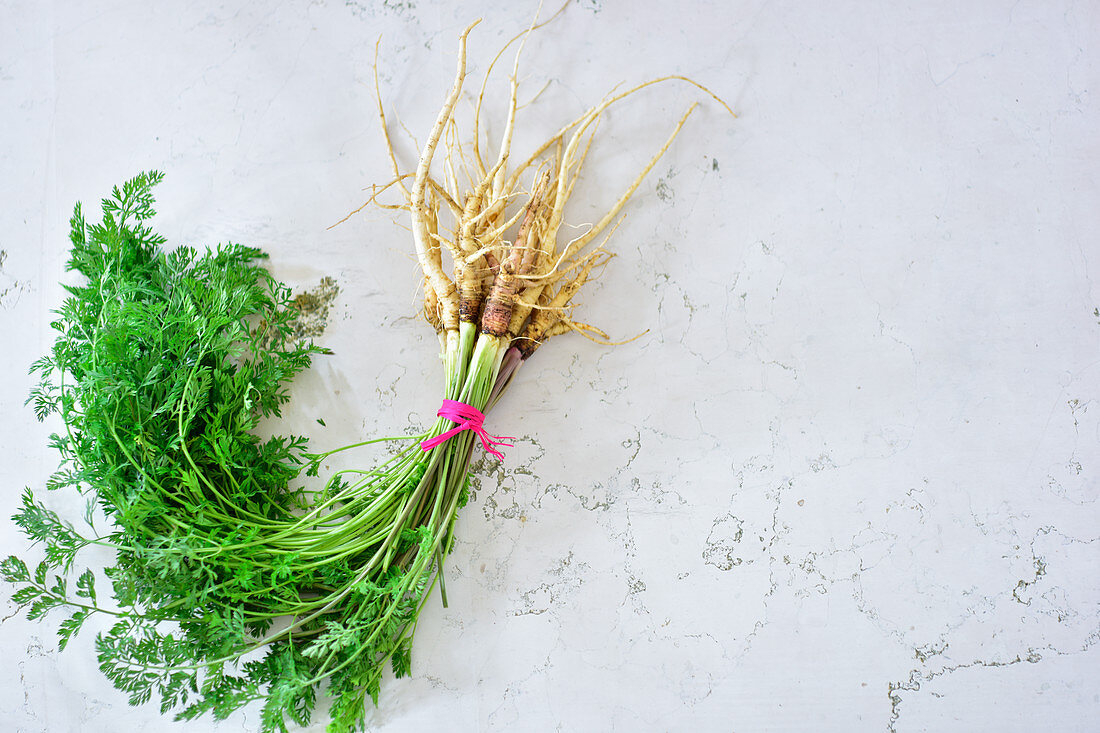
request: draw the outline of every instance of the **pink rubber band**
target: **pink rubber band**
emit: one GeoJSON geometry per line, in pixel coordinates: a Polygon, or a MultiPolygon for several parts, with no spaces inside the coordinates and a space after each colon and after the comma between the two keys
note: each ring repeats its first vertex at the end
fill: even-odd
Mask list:
{"type": "Polygon", "coordinates": [[[427,451],[446,441],[464,430],[471,430],[479,437],[486,452],[492,454],[500,460],[504,458],[502,453],[495,450],[493,446],[513,447],[513,444],[503,441],[515,439],[511,436],[490,436],[483,426],[485,415],[472,406],[461,402],[445,399],[436,415],[457,423],[455,427],[433,438],[421,442],[422,450],[427,451]]]}

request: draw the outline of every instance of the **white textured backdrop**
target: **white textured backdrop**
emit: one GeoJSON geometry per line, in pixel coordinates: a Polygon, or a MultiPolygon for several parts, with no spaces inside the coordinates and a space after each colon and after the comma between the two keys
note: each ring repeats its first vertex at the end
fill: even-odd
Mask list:
{"type": "MultiPolygon", "coordinates": [[[[635,343],[610,349],[565,336],[539,351],[492,419],[491,431],[523,436],[501,467],[486,462],[448,567],[449,609],[430,602],[418,629],[411,680],[387,681],[371,727],[381,731],[1090,731],[1100,716],[1100,293],[1092,280],[1100,263],[1099,6],[1090,2],[677,2],[578,1],[527,44],[521,89],[544,94],[523,112],[517,150],[528,149],[617,85],[674,72],[696,78],[730,101],[739,119],[685,85],[654,88],[610,111],[569,217],[577,225],[599,216],[693,100],[703,104],[638,193],[611,245],[620,255],[584,299],[581,317],[635,343]]],[[[450,83],[457,33],[474,17],[486,18],[471,37],[471,72],[479,76],[499,47],[533,17],[535,4],[409,0],[274,3],[0,2],[0,413],[0,489],[8,515],[24,486],[40,487],[55,464],[25,399],[31,384],[25,368],[49,345],[48,311],[60,303],[68,214],[77,199],[93,204],[115,184],[145,168],[165,170],[156,224],[172,243],[247,242],[270,251],[275,274],[301,288],[331,274],[343,289],[323,344],[336,351],[298,384],[292,418],[329,443],[397,432],[434,414],[441,384],[434,335],[414,317],[417,278],[403,221],[373,209],[332,230],[326,228],[364,200],[363,187],[389,179],[370,84],[374,41],[381,36],[380,81],[405,167],[415,155],[397,120],[422,140],[450,83]]],[[[168,724],[152,705],[132,710],[96,671],[89,633],[58,655],[54,619],[26,623],[6,592],[0,635],[0,728],[21,731],[256,731],[255,708],[221,723],[168,724]]],[[[1,552],[27,552],[21,535],[0,522],[1,552]]],[[[498,76],[490,107],[501,110],[504,75],[498,76]]]]}

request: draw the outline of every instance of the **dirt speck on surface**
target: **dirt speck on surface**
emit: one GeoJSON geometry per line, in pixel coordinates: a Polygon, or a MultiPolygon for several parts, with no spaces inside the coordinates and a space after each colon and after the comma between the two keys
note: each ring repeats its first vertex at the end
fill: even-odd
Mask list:
{"type": "Polygon", "coordinates": [[[6,309],[12,307],[19,298],[20,294],[27,289],[27,284],[16,279],[4,271],[4,265],[8,255],[8,251],[0,249],[0,308],[6,309]]]}
{"type": "Polygon", "coordinates": [[[292,337],[297,340],[314,338],[322,335],[328,324],[328,319],[331,308],[339,292],[339,287],[334,278],[325,275],[317,286],[310,290],[300,292],[295,296],[294,305],[298,313],[292,321],[292,337]]]}
{"type": "MultiPolygon", "coordinates": [[[[334,278],[325,275],[316,287],[297,293],[288,308],[292,311],[288,324],[290,329],[286,342],[288,345],[298,341],[314,339],[322,335],[326,329],[331,308],[340,290],[334,278]]],[[[266,321],[261,320],[255,328],[260,337],[260,348],[267,349],[272,346],[274,332],[268,329],[266,321]]]]}

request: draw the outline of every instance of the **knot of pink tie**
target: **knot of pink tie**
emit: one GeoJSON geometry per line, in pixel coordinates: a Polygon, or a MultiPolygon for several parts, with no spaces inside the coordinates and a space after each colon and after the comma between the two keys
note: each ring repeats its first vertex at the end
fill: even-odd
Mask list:
{"type": "Polygon", "coordinates": [[[492,446],[514,447],[503,440],[515,439],[510,436],[492,436],[487,433],[483,426],[485,415],[477,409],[465,403],[445,399],[436,415],[457,423],[455,427],[433,438],[421,442],[422,450],[427,451],[446,441],[464,430],[471,430],[480,438],[485,451],[503,461],[504,455],[492,446]]]}

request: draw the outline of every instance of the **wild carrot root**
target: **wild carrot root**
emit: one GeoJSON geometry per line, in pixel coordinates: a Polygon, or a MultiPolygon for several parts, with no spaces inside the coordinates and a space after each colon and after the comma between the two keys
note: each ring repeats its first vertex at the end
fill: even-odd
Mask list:
{"type": "MultiPolygon", "coordinates": [[[[457,72],[451,91],[441,109],[421,154],[412,187],[408,194],[408,205],[411,216],[413,237],[417,256],[427,281],[431,284],[439,303],[440,320],[446,331],[458,330],[458,297],[454,282],[443,272],[439,250],[436,219],[438,207],[426,199],[430,177],[429,172],[436,149],[444,130],[450,122],[462,89],[466,71],[466,43],[469,32],[481,21],[476,21],[465,29],[460,37],[457,72]]],[[[394,153],[390,145],[391,158],[394,153]]]]}
{"type": "Polygon", "coordinates": [[[513,137],[518,118],[518,73],[524,43],[536,24],[509,41],[494,58],[478,93],[468,156],[458,133],[455,110],[465,82],[467,39],[476,22],[460,35],[457,71],[453,83],[420,154],[411,186],[407,188],[390,139],[380,96],[377,104],[395,180],[410,214],[416,254],[423,272],[425,317],[445,338],[445,360],[450,359],[459,383],[474,372],[468,360],[476,351],[491,362],[494,382],[505,364],[507,375],[497,384],[494,399],[520,364],[550,337],[574,331],[600,343],[613,343],[602,330],[572,318],[573,298],[610,258],[604,246],[620,220],[621,212],[652,168],[668,150],[697,105],[690,105],[665,141],[607,211],[580,236],[560,244],[558,240],[569,201],[604,113],[613,105],[655,85],[679,80],[704,92],[733,114],[728,105],[707,88],[689,78],[673,75],[657,78],[608,96],[565,125],[517,165],[510,167],[513,137]],[[481,117],[487,78],[508,46],[521,39],[509,77],[509,99],[498,154],[490,167],[481,147],[481,117]],[[455,222],[442,231],[437,218],[441,209],[449,210],[455,222]],[[431,173],[442,141],[442,183],[431,173]],[[524,193],[520,181],[534,168],[532,187],[524,193]],[[450,255],[452,274],[444,272],[443,249],[450,255]]]}
{"type": "Polygon", "coordinates": [[[513,244],[508,249],[508,254],[500,263],[498,270],[487,295],[481,322],[481,333],[504,337],[509,327],[516,298],[523,284],[522,278],[531,273],[537,258],[541,227],[545,214],[544,208],[550,173],[546,171],[535,188],[527,205],[524,218],[513,244]]]}

